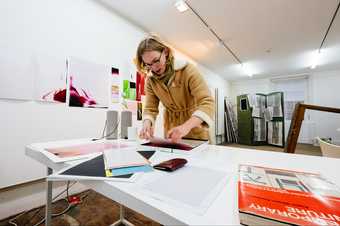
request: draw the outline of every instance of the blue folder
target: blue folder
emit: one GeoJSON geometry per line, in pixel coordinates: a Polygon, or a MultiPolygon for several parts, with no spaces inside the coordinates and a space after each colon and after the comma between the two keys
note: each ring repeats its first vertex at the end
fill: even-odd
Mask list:
{"type": "Polygon", "coordinates": [[[119,176],[129,174],[140,172],[149,172],[153,170],[152,166],[148,165],[142,165],[144,166],[139,166],[127,167],[112,169],[110,170],[113,177],[114,176],[119,176]]]}

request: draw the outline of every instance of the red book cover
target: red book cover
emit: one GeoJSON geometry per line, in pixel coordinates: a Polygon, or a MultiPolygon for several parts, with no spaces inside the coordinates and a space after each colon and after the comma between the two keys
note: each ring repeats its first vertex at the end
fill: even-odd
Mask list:
{"type": "Polygon", "coordinates": [[[286,170],[246,165],[239,165],[238,201],[241,224],[250,225],[258,225],[265,223],[272,223],[272,225],[283,225],[287,224],[300,225],[340,225],[340,190],[336,185],[329,181],[319,174],[286,170]]]}
{"type": "Polygon", "coordinates": [[[157,137],[153,137],[147,142],[142,144],[142,145],[147,146],[163,148],[170,149],[176,149],[184,151],[191,151],[201,146],[202,148],[204,144],[207,144],[207,141],[202,140],[186,139],[181,139],[181,142],[177,143],[173,142],[169,139],[166,139],[157,137]]]}
{"type": "Polygon", "coordinates": [[[153,137],[155,138],[151,138],[149,142],[142,144],[146,146],[159,147],[173,149],[178,149],[186,151],[189,151],[193,149],[193,147],[187,144],[183,143],[178,143],[172,142],[172,141],[168,139],[159,138],[153,137]]]}

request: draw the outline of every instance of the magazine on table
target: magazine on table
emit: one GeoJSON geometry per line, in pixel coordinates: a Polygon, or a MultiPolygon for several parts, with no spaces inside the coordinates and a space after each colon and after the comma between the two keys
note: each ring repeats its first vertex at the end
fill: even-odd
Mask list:
{"type": "Polygon", "coordinates": [[[340,191],[339,187],[318,173],[303,172],[247,165],[239,165],[238,195],[238,203],[240,223],[244,225],[340,225],[340,191]]]}

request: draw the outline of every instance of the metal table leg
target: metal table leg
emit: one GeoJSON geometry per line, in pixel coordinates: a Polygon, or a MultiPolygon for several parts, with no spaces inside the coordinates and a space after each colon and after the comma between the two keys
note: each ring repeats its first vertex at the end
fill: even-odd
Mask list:
{"type": "MultiPolygon", "coordinates": [[[[51,216],[52,198],[52,188],[53,182],[51,181],[46,181],[47,185],[47,192],[46,201],[45,216],[46,220],[45,223],[46,226],[50,226],[51,224],[51,216]]],[[[51,168],[47,168],[47,175],[49,175],[53,173],[53,170],[51,168]]]]}
{"type": "Polygon", "coordinates": [[[125,225],[126,226],[134,226],[134,224],[133,224],[126,219],[125,218],[125,214],[124,207],[120,204],[119,203],[120,211],[120,219],[113,223],[111,226],[117,226],[121,224],[125,225]]]}

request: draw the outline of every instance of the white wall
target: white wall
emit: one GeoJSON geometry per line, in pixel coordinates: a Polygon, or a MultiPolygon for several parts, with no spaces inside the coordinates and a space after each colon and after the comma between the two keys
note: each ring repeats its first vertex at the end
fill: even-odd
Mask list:
{"type": "MultiPolygon", "coordinates": [[[[308,100],[307,104],[312,104],[331,107],[340,108],[339,86],[340,82],[340,70],[330,71],[312,72],[309,74],[308,87],[308,100]]],[[[312,143],[315,136],[326,137],[332,137],[335,142],[340,143],[340,131],[336,131],[340,126],[340,114],[312,111],[307,111],[305,115],[305,125],[302,129],[299,139],[300,140],[305,143],[312,143]]],[[[231,82],[231,100],[235,107],[234,108],[236,111],[236,98],[238,95],[250,93],[267,93],[272,92],[274,87],[269,78],[265,79],[257,79],[237,81],[231,82]]],[[[289,129],[289,125],[286,125],[286,130],[289,129]]]]}
{"type": "MultiPolygon", "coordinates": [[[[340,70],[335,70],[331,71],[325,71],[312,73],[310,81],[311,104],[337,108],[340,108],[340,70]]],[[[316,111],[310,111],[311,120],[316,122],[315,133],[317,136],[324,137],[332,137],[333,141],[340,144],[340,131],[336,130],[340,128],[340,114],[324,112],[316,111]]]]}
{"type": "MultiPolygon", "coordinates": [[[[142,32],[109,12],[103,7],[92,1],[75,0],[71,1],[64,0],[60,1],[35,1],[5,0],[0,2],[0,51],[10,50],[12,55],[18,55],[36,53],[63,58],[70,56],[77,56],[84,59],[103,64],[115,64],[120,67],[127,65],[133,54],[136,42],[143,36],[142,32]],[[123,48],[127,49],[124,53],[123,48]]],[[[67,139],[85,137],[99,137],[103,128],[106,114],[104,109],[90,109],[70,108],[60,104],[42,103],[27,101],[0,100],[0,138],[0,188],[24,182],[43,177],[46,171],[42,165],[24,155],[24,146],[33,142],[41,142],[49,140],[67,139]]],[[[12,192],[1,193],[0,219],[17,213],[44,204],[46,196],[44,190],[45,186],[43,183],[38,190],[35,185],[33,189],[21,188],[12,192]]],[[[54,194],[62,188],[55,187],[54,194]]],[[[79,191],[83,189],[75,189],[79,191]]]]}
{"type": "MultiPolygon", "coordinates": [[[[143,32],[112,13],[94,1],[74,0],[70,1],[64,0],[57,1],[49,0],[23,1],[17,0],[5,0],[0,2],[0,26],[1,30],[0,50],[8,50],[19,56],[24,53],[33,54],[43,54],[63,58],[70,56],[74,56],[97,63],[118,66],[123,74],[128,74],[137,43],[144,36],[143,32]]],[[[60,104],[50,104],[27,101],[0,100],[0,120],[1,130],[0,153],[0,188],[39,178],[45,175],[45,169],[38,163],[24,155],[24,146],[33,142],[84,137],[99,137],[105,123],[106,109],[92,109],[70,108],[60,104]]]]}
{"type": "Polygon", "coordinates": [[[251,79],[253,80],[249,80],[235,81],[231,82],[231,93],[230,98],[231,96],[231,101],[235,106],[236,102],[236,97],[243,94],[263,93],[267,93],[271,91],[271,83],[269,79],[251,79]]]}
{"type": "MultiPolygon", "coordinates": [[[[130,71],[137,44],[146,35],[143,31],[115,14],[96,1],[88,0],[38,0],[32,1],[10,0],[1,0],[0,5],[0,51],[9,50],[13,55],[30,54],[44,54],[61,58],[72,56],[97,63],[119,67],[120,73],[127,77],[130,71]]],[[[91,109],[71,108],[60,104],[40,103],[29,101],[0,100],[0,123],[1,127],[0,138],[0,188],[40,178],[46,174],[43,166],[24,155],[24,147],[28,144],[35,142],[86,137],[99,137],[105,122],[106,113],[105,109],[91,109]]],[[[206,69],[204,74],[210,86],[227,87],[228,83],[215,74],[206,69]],[[214,77],[213,83],[210,77],[214,77]]]]}
{"type": "Polygon", "coordinates": [[[218,101],[216,101],[216,103],[218,107],[218,113],[217,115],[218,117],[217,121],[218,125],[217,130],[217,135],[222,135],[222,139],[221,142],[225,141],[224,140],[224,125],[225,121],[224,120],[224,98],[226,97],[230,97],[230,86],[229,82],[226,81],[216,74],[212,72],[207,70],[204,68],[200,66],[198,66],[198,68],[204,75],[208,85],[211,88],[218,88],[218,101]]]}

